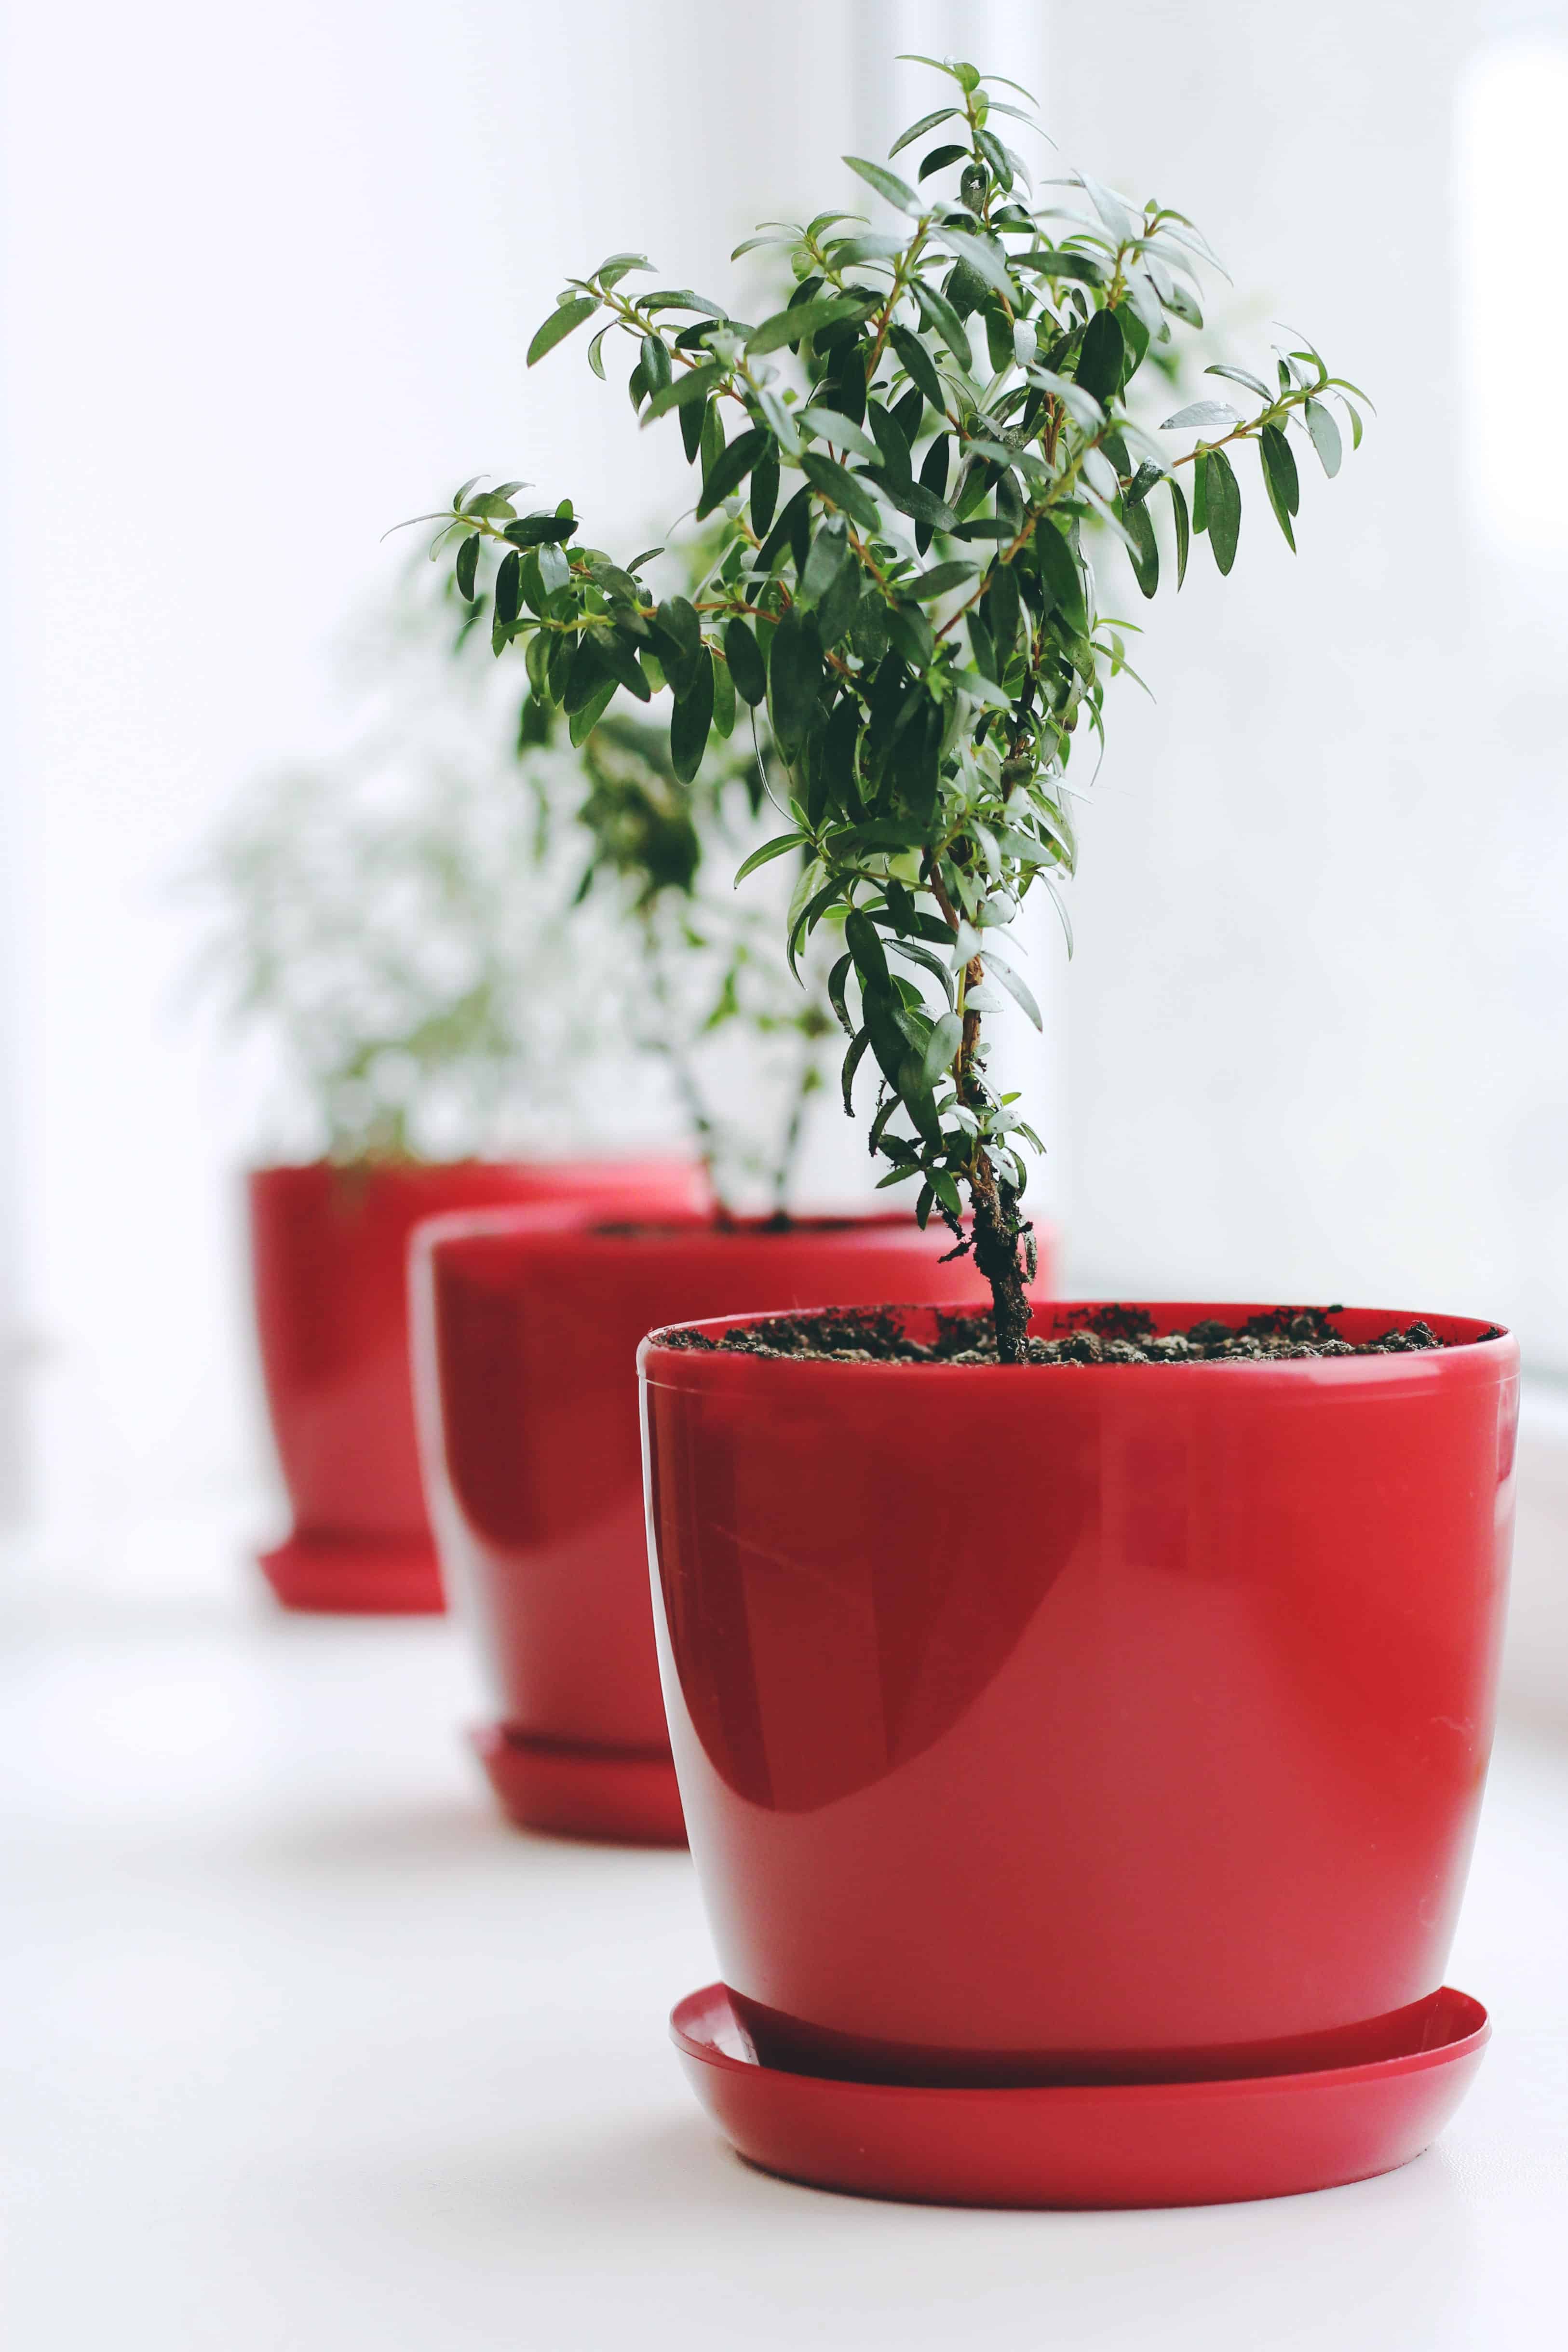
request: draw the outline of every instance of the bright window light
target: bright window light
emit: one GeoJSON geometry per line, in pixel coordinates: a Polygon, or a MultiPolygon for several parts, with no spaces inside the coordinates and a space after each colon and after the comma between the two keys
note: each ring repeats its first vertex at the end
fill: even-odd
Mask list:
{"type": "Polygon", "coordinates": [[[1461,361],[1464,374],[1469,492],[1475,516],[1489,538],[1521,551],[1568,556],[1568,467],[1562,463],[1559,409],[1568,391],[1568,310],[1561,300],[1563,168],[1568,151],[1568,41],[1533,38],[1509,41],[1477,54],[1460,84],[1457,143],[1461,361]]]}

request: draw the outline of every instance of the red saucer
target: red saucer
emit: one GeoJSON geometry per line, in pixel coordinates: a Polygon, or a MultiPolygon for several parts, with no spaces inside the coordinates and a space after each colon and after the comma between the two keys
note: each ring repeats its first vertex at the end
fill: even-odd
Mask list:
{"type": "Polygon", "coordinates": [[[1482,2005],[1450,1987],[1436,1994],[1414,2031],[1422,2044],[1390,2059],[1318,2072],[1204,2082],[991,2089],[935,2088],[845,2082],[785,2073],[761,2065],[722,1983],[689,1995],[671,2013],[671,2034],[697,2095],[743,2158],[767,2170],[820,2188],[899,2200],[1004,2208],[1156,2207],[1249,2200],[1337,2186],[1392,2170],[1424,2152],[1453,2113],[1474,2075],[1490,2029],[1482,2005]]]}
{"type": "Polygon", "coordinates": [[[687,1836],[673,1763],[668,1753],[595,1748],[531,1738],[500,1725],[477,1728],[469,1735],[504,1812],[517,1827],[569,1837],[619,1843],[685,1846],[687,1836]]]}
{"type": "Polygon", "coordinates": [[[295,1533],[278,1548],[259,1555],[259,1565],[281,1606],[293,1611],[355,1614],[421,1614],[444,1612],[446,1603],[437,1558],[432,1542],[379,1542],[295,1533]]]}

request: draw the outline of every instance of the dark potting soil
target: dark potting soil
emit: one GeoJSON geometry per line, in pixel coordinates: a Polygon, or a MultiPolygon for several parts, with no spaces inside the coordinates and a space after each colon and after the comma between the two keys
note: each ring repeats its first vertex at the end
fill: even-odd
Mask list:
{"type": "MultiPolygon", "coordinates": [[[[1155,1336],[1153,1318],[1139,1307],[1106,1306],[1066,1308],[1057,1318],[1052,1338],[1030,1339],[1028,1361],[1037,1365],[1165,1364],[1403,1354],[1470,1343],[1444,1341],[1423,1321],[1391,1328],[1373,1340],[1350,1343],[1334,1328],[1331,1319],[1342,1307],[1280,1307],[1257,1314],[1237,1328],[1209,1318],[1181,1332],[1155,1336]]],[[[937,1313],[938,1337],[930,1343],[911,1339],[891,1314],[872,1308],[829,1315],[767,1317],[731,1330],[718,1341],[692,1329],[657,1334],[659,1343],[675,1349],[742,1353],[765,1358],[856,1363],[986,1365],[999,1362],[991,1318],[984,1313],[937,1313]]],[[[1500,1336],[1494,1327],[1482,1337],[1500,1336]]]]}

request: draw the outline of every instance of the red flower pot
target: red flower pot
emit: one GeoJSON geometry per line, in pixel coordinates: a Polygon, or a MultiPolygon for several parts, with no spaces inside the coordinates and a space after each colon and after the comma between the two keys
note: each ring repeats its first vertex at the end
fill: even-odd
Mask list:
{"type": "MultiPolygon", "coordinates": [[[[1436,1996],[1467,1870],[1489,1754],[1512,1509],[1518,1349],[1500,1337],[1429,1353],[1257,1363],[993,1369],[826,1364],[642,1345],[649,1526],[664,1689],[686,1821],[725,1980],[763,2064],[857,2080],[972,2085],[1173,2081],[1352,2065],[1424,2046],[1415,2009],[1436,1996]]],[[[1151,1308],[1162,1332],[1258,1310],[1184,1305],[1151,1308]]],[[[1376,1336],[1395,1318],[1354,1311],[1340,1326],[1352,1340],[1376,1336]]],[[[1482,1325],[1429,1317],[1443,1339],[1479,1341],[1482,1325]]]]}
{"type": "Polygon", "coordinates": [[[279,1599],[289,1607],[357,1612],[436,1612],[443,1607],[440,1578],[420,1487],[407,1352],[406,1248],[414,1224],[437,1212],[490,1202],[584,1199],[642,1213],[700,1206],[705,1188],[695,1166],[674,1162],[331,1166],[324,1163],[261,1169],[247,1179],[252,1267],[262,1367],[271,1424],[292,1508],[293,1533],[260,1563],[279,1599]]]}
{"type": "Polygon", "coordinates": [[[416,1349],[428,1491],[446,1575],[471,1607],[501,1719],[479,1744],[501,1805],[519,1824],[570,1833],[679,1843],[683,1834],[652,1637],[635,1365],[642,1334],[677,1314],[785,1309],[828,1300],[867,1303],[890,1293],[979,1304],[984,1290],[966,1261],[941,1265],[942,1241],[902,1216],[802,1222],[778,1232],[755,1222],[721,1226],[704,1219],[609,1232],[577,1214],[542,1212],[442,1219],[415,1242],[416,1349]]]}

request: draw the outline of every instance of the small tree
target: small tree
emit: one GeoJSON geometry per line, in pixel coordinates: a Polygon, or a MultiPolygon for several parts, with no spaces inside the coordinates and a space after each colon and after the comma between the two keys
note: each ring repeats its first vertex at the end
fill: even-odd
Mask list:
{"type": "Polygon", "coordinates": [[[911,184],[889,167],[845,159],[902,221],[888,235],[841,211],[769,228],[743,246],[784,247],[797,281],[788,305],[754,325],[690,289],[629,290],[646,257],[621,252],[567,286],[531,343],[530,365],[595,319],[589,363],[603,377],[606,340],[619,330],[637,346],[627,390],[644,426],[674,413],[702,485],[696,512],[724,516],[718,555],[698,594],[655,600],[632,563],[580,545],[572,505],[518,516],[514,485],[456,496],[432,552],[452,550],[458,589],[471,596],[484,544],[496,543],[492,644],[521,644],[534,696],[566,711],[581,741],[622,691],[643,702],[668,687],[670,761],[678,777],[695,776],[717,714],[764,705],[791,782],[786,827],[741,867],[798,853],[805,862],[786,917],[790,968],[818,925],[843,922],[828,992],[847,1035],[844,1101],[868,1053],[881,1078],[868,1139],[896,1182],[919,1180],[918,1219],[939,1213],[991,1286],[1000,1360],[1021,1360],[1028,1334],[1025,1149],[1043,1149],[1012,1097],[987,1086],[982,1025],[1001,987],[1040,1020],[1009,935],[1023,899],[1037,883],[1054,895],[1076,859],[1067,772],[1080,729],[1101,740],[1105,685],[1127,666],[1124,628],[1100,614],[1095,570],[1119,544],[1144,596],[1156,593],[1164,562],[1150,499],[1161,488],[1180,587],[1195,532],[1227,574],[1237,553],[1242,492],[1227,448],[1254,441],[1269,506],[1292,549],[1300,488],[1291,429],[1309,439],[1331,477],[1342,449],[1331,395],[1362,437],[1352,392],[1310,345],[1276,352],[1273,381],[1220,362],[1208,369],[1250,394],[1252,413],[1207,398],[1151,424],[1198,437],[1174,462],[1131,411],[1141,371],[1201,326],[1199,265],[1219,266],[1187,217],[1153,201],[1139,208],[1080,173],[1067,201],[1031,205],[1027,170],[996,126],[1029,115],[968,64],[925,59],[954,85],[948,101],[909,128],[890,153],[936,133],[911,184]]]}

